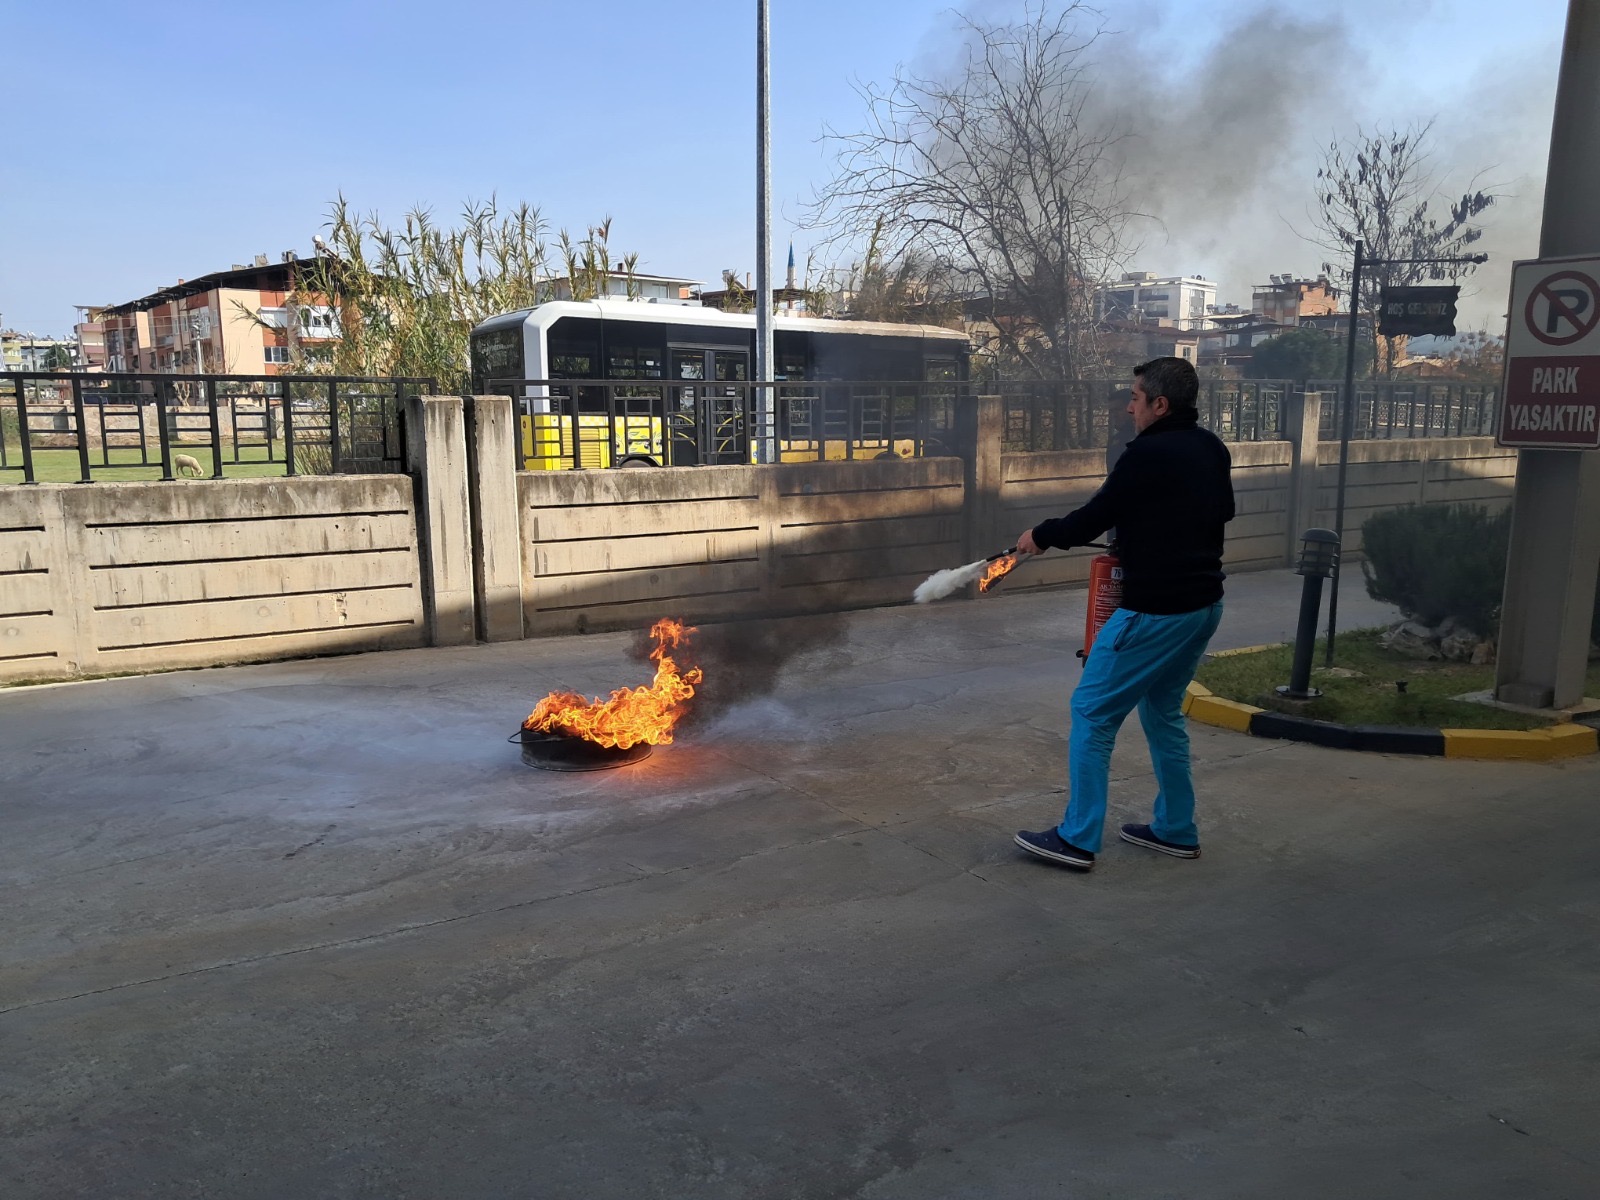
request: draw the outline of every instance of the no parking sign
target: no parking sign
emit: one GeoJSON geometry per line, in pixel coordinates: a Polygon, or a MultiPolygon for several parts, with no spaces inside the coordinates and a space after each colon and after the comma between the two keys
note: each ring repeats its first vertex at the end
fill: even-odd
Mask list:
{"type": "Polygon", "coordinates": [[[1516,264],[1513,271],[1499,442],[1500,446],[1554,449],[1600,449],[1600,258],[1538,260],[1516,264]]]}

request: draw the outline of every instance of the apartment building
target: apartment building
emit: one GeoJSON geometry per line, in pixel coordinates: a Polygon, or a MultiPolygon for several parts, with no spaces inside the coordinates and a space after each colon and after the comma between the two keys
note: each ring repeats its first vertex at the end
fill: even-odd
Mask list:
{"type": "MultiPolygon", "coordinates": [[[[614,270],[601,273],[596,283],[597,299],[633,299],[647,301],[690,301],[698,293],[700,281],[692,279],[649,274],[628,270],[620,261],[614,270]]],[[[550,299],[559,301],[570,300],[573,294],[571,280],[564,275],[550,277],[542,281],[549,289],[550,299]]]]}
{"type": "Polygon", "coordinates": [[[77,306],[78,320],[74,326],[74,338],[76,345],[76,369],[88,372],[99,372],[105,370],[105,356],[104,323],[93,314],[97,311],[96,306],[77,306]]]}
{"type": "Polygon", "coordinates": [[[1096,291],[1097,316],[1103,320],[1167,326],[1185,330],[1196,330],[1208,327],[1208,315],[1216,304],[1217,284],[1200,276],[1160,277],[1150,272],[1131,272],[1123,275],[1119,281],[1098,285],[1096,291]]]}
{"type": "Polygon", "coordinates": [[[1302,318],[1327,317],[1339,312],[1339,292],[1324,273],[1314,279],[1296,278],[1291,274],[1269,275],[1271,283],[1263,285],[1255,285],[1252,290],[1252,312],[1265,322],[1292,327],[1302,323],[1302,318]]]}
{"type": "Polygon", "coordinates": [[[311,352],[337,338],[339,331],[337,309],[320,297],[295,299],[296,282],[316,261],[285,254],[279,263],[269,263],[265,255],[256,256],[253,265],[234,264],[231,269],[179,282],[132,301],[88,310],[91,320],[101,324],[106,371],[271,375],[286,372],[297,351],[311,352]]]}
{"type": "Polygon", "coordinates": [[[38,335],[28,332],[7,329],[0,332],[0,363],[5,371],[35,372],[71,369],[76,363],[76,345],[72,339],[38,335]]]}

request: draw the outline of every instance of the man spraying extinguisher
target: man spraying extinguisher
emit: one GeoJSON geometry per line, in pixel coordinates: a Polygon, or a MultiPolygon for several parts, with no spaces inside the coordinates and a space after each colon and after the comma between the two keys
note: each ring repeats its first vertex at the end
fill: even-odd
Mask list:
{"type": "Polygon", "coordinates": [[[1066,516],[1044,521],[1016,539],[1024,555],[1085,545],[1114,527],[1122,589],[1120,603],[1089,645],[1083,673],[1072,698],[1069,744],[1069,801],[1063,820],[1053,829],[1017,832],[1014,842],[1027,852],[1073,869],[1090,870],[1101,847],[1108,797],[1110,760],[1118,728],[1136,707],[1149,745],[1158,790],[1150,823],[1122,825],[1122,840],[1183,859],[1200,856],[1188,736],[1181,708],[1185,690],[1221,618],[1224,574],[1221,564],[1226,523],[1235,515],[1227,446],[1197,423],[1198,375],[1189,361],[1167,356],[1136,366],[1128,412],[1136,432],[1094,498],[1066,516]]]}

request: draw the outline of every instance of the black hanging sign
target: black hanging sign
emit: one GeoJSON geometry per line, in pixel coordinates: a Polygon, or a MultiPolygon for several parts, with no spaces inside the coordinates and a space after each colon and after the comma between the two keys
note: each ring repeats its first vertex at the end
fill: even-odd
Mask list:
{"type": "Polygon", "coordinates": [[[1379,332],[1385,336],[1450,336],[1455,334],[1456,305],[1460,288],[1453,286],[1426,286],[1386,287],[1381,290],[1379,332]]]}

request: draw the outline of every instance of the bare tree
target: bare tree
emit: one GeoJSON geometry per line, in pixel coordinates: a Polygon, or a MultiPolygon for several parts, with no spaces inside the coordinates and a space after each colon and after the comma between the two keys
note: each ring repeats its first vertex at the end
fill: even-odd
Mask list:
{"type": "MultiPolygon", "coordinates": [[[[1343,260],[1325,264],[1323,269],[1343,280],[1348,290],[1351,274],[1350,254],[1357,240],[1364,242],[1364,256],[1380,261],[1363,269],[1362,295],[1352,300],[1352,310],[1376,315],[1381,288],[1413,284],[1429,278],[1457,278],[1471,272],[1472,265],[1432,266],[1422,263],[1391,263],[1384,260],[1461,257],[1483,231],[1471,222],[1497,198],[1490,191],[1470,190],[1449,205],[1449,217],[1439,217],[1433,205],[1439,196],[1427,148],[1432,120],[1404,128],[1380,126],[1368,132],[1358,128],[1353,139],[1331,143],[1323,154],[1317,174],[1317,220],[1320,244],[1343,260]]],[[[1393,376],[1399,355],[1396,339],[1380,338],[1375,318],[1370,323],[1374,372],[1393,376]]]]}
{"type": "Polygon", "coordinates": [[[1117,264],[1131,211],[1110,149],[1118,134],[1088,118],[1091,85],[1085,55],[1101,33],[1098,14],[1076,3],[1055,14],[1038,6],[1016,24],[990,25],[965,16],[965,59],[946,79],[900,74],[886,91],[862,87],[868,113],[863,132],[829,135],[838,147],[835,174],[812,203],[810,221],[832,246],[869,246],[870,267],[891,283],[903,264],[920,278],[939,280],[985,328],[990,349],[1036,379],[1083,379],[1103,368],[1095,336],[1094,288],[1117,264]]]}

